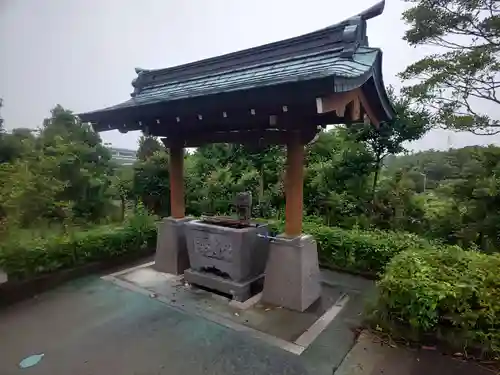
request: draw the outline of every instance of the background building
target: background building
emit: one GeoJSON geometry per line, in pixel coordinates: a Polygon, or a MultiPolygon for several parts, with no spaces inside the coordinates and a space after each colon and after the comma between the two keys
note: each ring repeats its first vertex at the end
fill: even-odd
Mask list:
{"type": "Polygon", "coordinates": [[[109,147],[110,150],[112,155],[112,160],[120,164],[125,165],[131,165],[136,161],[137,157],[137,151],[128,149],[109,147]]]}

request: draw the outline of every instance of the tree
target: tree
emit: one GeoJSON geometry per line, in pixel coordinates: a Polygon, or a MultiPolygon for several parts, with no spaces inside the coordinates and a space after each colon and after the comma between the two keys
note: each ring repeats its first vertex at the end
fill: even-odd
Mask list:
{"type": "Polygon", "coordinates": [[[405,151],[404,144],[421,138],[430,128],[430,114],[425,110],[412,107],[410,99],[405,96],[396,96],[391,88],[389,91],[389,95],[396,114],[395,118],[391,122],[383,123],[377,128],[370,124],[357,124],[352,126],[350,130],[359,141],[364,141],[368,146],[374,157],[374,173],[371,192],[372,198],[374,198],[380,172],[384,159],[389,155],[394,154],[398,154],[405,151]]]}
{"type": "Polygon", "coordinates": [[[20,158],[27,153],[31,152],[35,148],[37,147],[36,136],[36,131],[25,128],[16,128],[10,133],[0,134],[0,163],[5,162],[10,162],[20,158]]]}
{"type": "Polygon", "coordinates": [[[399,171],[388,178],[382,179],[377,195],[376,199],[372,204],[372,210],[371,223],[377,227],[382,229],[399,230],[418,232],[423,214],[422,205],[415,198],[419,197],[415,193],[415,183],[408,177],[404,171],[399,171]]]}
{"type": "Polygon", "coordinates": [[[60,196],[67,184],[56,177],[60,161],[53,157],[45,157],[40,151],[35,149],[25,156],[10,163],[0,163],[0,218],[5,217],[8,223],[20,226],[35,225],[42,219],[66,218],[68,210],[71,206],[71,202],[61,201],[60,196]]]}
{"type": "Polygon", "coordinates": [[[110,204],[107,193],[110,183],[110,178],[112,171],[111,155],[108,149],[104,147],[100,138],[90,127],[82,123],[72,113],[58,104],[51,112],[51,116],[44,120],[37,142],[37,147],[41,149],[44,157],[52,157],[57,159],[59,166],[55,172],[55,177],[65,183],[65,188],[59,196],[59,200],[73,202],[72,209],[72,215],[77,218],[93,221],[105,216],[107,205],[110,204]]]}
{"type": "MultiPolygon", "coordinates": [[[[0,115],[0,137],[1,137],[5,130],[3,125],[4,121],[2,115],[1,117],[1,112],[0,115]]],[[[2,109],[3,105],[3,100],[4,99],[0,98],[0,110],[2,109]]]]}
{"type": "Polygon", "coordinates": [[[200,147],[191,155],[187,156],[186,179],[186,192],[189,207],[192,213],[197,215],[207,212],[228,214],[231,210],[231,206],[237,192],[250,191],[254,197],[253,214],[262,217],[272,216],[275,212],[272,206],[277,207],[282,200],[281,178],[284,162],[283,147],[273,146],[255,149],[251,147],[233,144],[212,144],[200,147]]]}
{"type": "Polygon", "coordinates": [[[321,216],[327,224],[350,227],[355,224],[364,225],[365,201],[367,200],[367,178],[373,170],[373,156],[367,148],[365,143],[357,141],[349,129],[339,127],[332,130],[321,133],[315,142],[307,146],[307,165],[305,173],[304,192],[305,209],[308,214],[321,216]]]}
{"type": "MultiPolygon", "coordinates": [[[[6,149],[6,148],[8,144],[5,139],[6,137],[4,126],[4,121],[0,112],[0,163],[1,163],[5,162],[8,158],[8,153],[6,149]]],[[[3,105],[3,100],[4,99],[0,98],[0,110],[2,109],[3,105]]]]}
{"type": "MultiPolygon", "coordinates": [[[[284,170],[285,158],[283,147],[275,145],[273,146],[260,147],[244,146],[239,145],[234,147],[239,162],[233,164],[233,170],[240,170],[245,172],[239,176],[239,191],[248,190],[249,185],[248,182],[253,181],[255,176],[258,178],[258,188],[252,193],[257,194],[257,198],[254,202],[254,213],[261,217],[269,216],[271,211],[270,206],[276,195],[272,193],[277,193],[281,186],[283,177],[280,171],[284,170]],[[248,183],[241,183],[244,181],[248,183]]],[[[234,194],[238,193],[237,189],[234,194]]]]}
{"type": "Polygon", "coordinates": [[[144,161],[153,156],[157,152],[165,151],[165,149],[160,143],[156,137],[142,135],[139,139],[139,147],[137,152],[137,156],[138,160],[144,161]]]}
{"type": "Polygon", "coordinates": [[[149,210],[162,216],[168,216],[170,212],[169,160],[168,155],[164,152],[158,152],[143,162],[139,160],[134,164],[133,189],[134,193],[138,199],[140,199],[149,210]]]}
{"type": "Polygon", "coordinates": [[[493,118],[484,111],[484,106],[489,106],[498,113],[500,106],[498,91],[500,87],[500,2],[495,0],[404,0],[414,5],[403,13],[403,18],[410,27],[406,32],[404,38],[411,46],[429,45],[439,47],[439,52],[430,55],[410,65],[399,75],[405,80],[418,80],[418,82],[405,88],[405,93],[423,105],[434,110],[433,120],[435,124],[452,130],[467,130],[477,134],[496,134],[500,132],[500,117],[493,118]]]}
{"type": "Polygon", "coordinates": [[[120,219],[122,222],[125,218],[126,201],[134,198],[133,193],[133,187],[134,169],[129,166],[119,166],[111,178],[110,194],[114,198],[118,198],[120,201],[120,219]]]}
{"type": "Polygon", "coordinates": [[[459,244],[465,247],[474,245],[486,251],[499,248],[500,214],[500,147],[492,146],[484,147],[472,146],[459,149],[453,149],[446,151],[426,151],[399,157],[384,171],[384,181],[377,195],[377,211],[379,215],[375,220],[377,227],[414,231],[429,237],[437,238],[453,244],[459,244]],[[422,181],[422,174],[426,175],[427,187],[425,193],[415,194],[422,181]],[[402,189],[394,184],[397,180],[404,181],[406,188],[402,189]]]}

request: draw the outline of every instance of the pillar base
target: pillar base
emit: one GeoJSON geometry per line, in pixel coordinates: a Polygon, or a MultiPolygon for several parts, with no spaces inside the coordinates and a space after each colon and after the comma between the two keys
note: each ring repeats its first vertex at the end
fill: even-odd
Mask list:
{"type": "Polygon", "coordinates": [[[271,304],[302,312],[306,310],[310,305],[320,298],[321,292],[321,282],[316,242],[312,236],[304,235],[294,238],[288,238],[282,235],[270,242],[269,256],[266,267],[264,286],[261,302],[271,304]]]}
{"type": "Polygon", "coordinates": [[[163,219],[158,225],[158,234],[154,268],[158,271],[177,275],[185,273],[183,272],[190,267],[190,266],[184,230],[184,224],[187,222],[192,220],[192,218],[187,217],[180,219],[169,217],[163,219]]]}

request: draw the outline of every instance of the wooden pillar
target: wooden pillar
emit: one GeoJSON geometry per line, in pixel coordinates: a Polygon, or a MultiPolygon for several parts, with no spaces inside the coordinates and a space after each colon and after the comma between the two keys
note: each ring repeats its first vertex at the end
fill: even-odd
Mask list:
{"type": "Polygon", "coordinates": [[[286,222],[285,225],[285,234],[289,237],[295,237],[302,234],[303,202],[303,185],[304,163],[304,147],[302,144],[298,133],[292,133],[287,143],[287,161],[286,166],[285,189],[286,206],[285,213],[286,222]]]}
{"type": "Polygon", "coordinates": [[[184,157],[183,147],[177,146],[170,146],[170,194],[171,212],[171,216],[176,219],[184,218],[185,214],[184,181],[183,171],[184,157]]]}

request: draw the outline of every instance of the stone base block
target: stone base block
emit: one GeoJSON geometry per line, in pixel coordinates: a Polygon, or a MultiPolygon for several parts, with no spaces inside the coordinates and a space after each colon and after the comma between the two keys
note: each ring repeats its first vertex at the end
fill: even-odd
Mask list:
{"type": "Polygon", "coordinates": [[[8,277],[6,273],[1,269],[0,270],[0,284],[5,283],[8,281],[8,277]]]}
{"type": "Polygon", "coordinates": [[[303,312],[321,296],[321,282],[316,242],[312,236],[304,235],[296,238],[289,238],[282,236],[272,240],[270,244],[269,255],[266,267],[263,293],[261,301],[267,303],[284,307],[293,310],[303,312]]]}
{"type": "Polygon", "coordinates": [[[250,298],[253,294],[252,292],[259,287],[259,283],[261,283],[265,275],[260,275],[249,280],[238,282],[212,274],[189,269],[184,272],[184,278],[188,283],[204,287],[210,289],[215,290],[228,295],[231,295],[234,300],[243,302],[250,298]]]}
{"type": "Polygon", "coordinates": [[[193,218],[187,218],[177,219],[170,217],[164,218],[158,227],[158,235],[155,259],[155,264],[154,268],[158,271],[177,275],[184,273],[184,271],[190,267],[184,227],[185,223],[191,221],[193,218]]]}

